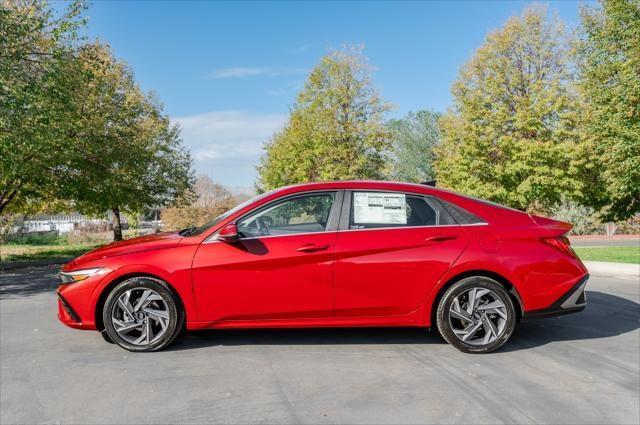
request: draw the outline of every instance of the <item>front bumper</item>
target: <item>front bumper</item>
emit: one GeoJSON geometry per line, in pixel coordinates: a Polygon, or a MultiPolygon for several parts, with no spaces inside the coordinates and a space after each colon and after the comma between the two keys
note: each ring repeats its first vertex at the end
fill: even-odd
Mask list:
{"type": "Polygon", "coordinates": [[[525,320],[550,317],[579,312],[585,309],[587,303],[586,300],[585,290],[589,276],[588,273],[574,285],[571,288],[549,307],[544,309],[528,311],[523,314],[522,320],[525,320]]]}
{"type": "Polygon", "coordinates": [[[81,320],[77,313],[71,306],[65,298],[58,292],[58,317],[60,321],[69,326],[75,327],[73,325],[81,326],[81,320]]]}
{"type": "Polygon", "coordinates": [[[94,311],[93,306],[90,301],[96,285],[101,277],[92,278],[76,283],[60,284],[56,292],[58,297],[58,318],[64,325],[78,329],[95,329],[94,311]]]}

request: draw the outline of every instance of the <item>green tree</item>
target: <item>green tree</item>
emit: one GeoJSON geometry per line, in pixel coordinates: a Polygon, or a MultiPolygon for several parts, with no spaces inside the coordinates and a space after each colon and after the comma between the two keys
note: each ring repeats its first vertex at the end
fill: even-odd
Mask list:
{"type": "Polygon", "coordinates": [[[66,154],[69,140],[65,136],[72,126],[74,119],[68,105],[75,87],[73,75],[68,72],[73,61],[78,38],[77,29],[85,23],[82,17],[85,2],[75,1],[69,4],[63,14],[56,16],[45,2],[35,1],[0,0],[0,214],[35,211],[56,199],[55,192],[65,176],[59,165],[66,154]]]}
{"type": "Polygon", "coordinates": [[[510,18],[502,28],[488,35],[485,42],[464,66],[453,86],[454,106],[440,121],[444,139],[437,152],[436,171],[439,182],[454,189],[529,211],[546,212],[564,196],[578,197],[584,187],[580,168],[584,159],[576,156],[580,141],[578,126],[579,107],[573,84],[568,44],[562,23],[554,18],[548,18],[546,8],[538,5],[526,9],[522,15],[510,18]]]}
{"type": "Polygon", "coordinates": [[[342,51],[335,51],[322,58],[320,62],[311,72],[290,114],[288,122],[284,128],[273,136],[272,140],[266,144],[265,153],[258,168],[258,188],[262,190],[290,184],[312,181],[353,179],[362,178],[378,179],[384,177],[384,153],[389,149],[389,134],[383,123],[383,114],[391,108],[384,103],[377,92],[372,86],[370,76],[371,70],[359,48],[342,51]]]}
{"type": "Polygon", "coordinates": [[[85,44],[79,52],[76,71],[82,78],[74,95],[73,104],[77,117],[73,131],[67,134],[72,141],[68,157],[59,164],[69,178],[56,194],[61,198],[71,200],[75,209],[88,214],[101,214],[110,209],[115,216],[114,240],[122,239],[120,218],[122,213],[137,214],[149,206],[162,207],[189,201],[190,191],[194,181],[190,156],[181,143],[179,128],[173,125],[154,96],[143,92],[135,83],[131,70],[122,62],[115,59],[107,45],[96,44],[85,44]]]}
{"type": "Polygon", "coordinates": [[[578,46],[581,91],[585,105],[585,130],[589,145],[597,155],[601,177],[604,182],[604,199],[592,198],[590,204],[600,208],[605,203],[604,215],[607,220],[623,220],[640,211],[640,0],[602,0],[600,8],[584,7],[581,12],[582,22],[579,35],[578,46]]]}
{"type": "Polygon", "coordinates": [[[439,144],[440,138],[438,123],[441,113],[423,110],[415,113],[411,112],[401,119],[391,120],[388,125],[392,141],[391,151],[393,160],[390,174],[392,178],[400,181],[419,182],[429,181],[435,178],[433,167],[436,146],[439,144]]]}

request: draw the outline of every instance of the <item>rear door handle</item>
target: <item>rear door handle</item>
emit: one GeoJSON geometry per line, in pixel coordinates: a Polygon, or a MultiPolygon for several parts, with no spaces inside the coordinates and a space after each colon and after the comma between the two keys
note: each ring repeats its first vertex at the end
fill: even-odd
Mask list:
{"type": "Polygon", "coordinates": [[[329,245],[320,245],[312,243],[303,246],[297,249],[298,252],[313,252],[322,251],[327,249],[331,246],[329,245]]]}
{"type": "Polygon", "coordinates": [[[425,239],[425,242],[430,243],[437,242],[441,242],[450,240],[454,240],[458,238],[458,234],[439,234],[441,235],[437,235],[429,237],[425,239]]]}

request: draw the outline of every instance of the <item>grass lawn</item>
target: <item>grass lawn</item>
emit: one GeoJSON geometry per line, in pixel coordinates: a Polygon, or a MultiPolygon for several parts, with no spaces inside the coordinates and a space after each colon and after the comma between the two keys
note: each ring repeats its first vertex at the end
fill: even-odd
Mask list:
{"type": "Polygon", "coordinates": [[[640,248],[636,246],[619,246],[615,247],[573,247],[573,248],[582,261],[596,261],[640,264],[640,248]]]}
{"type": "Polygon", "coordinates": [[[55,245],[40,245],[18,244],[8,244],[0,246],[0,261],[5,262],[18,261],[37,260],[76,257],[102,244],[88,243],[77,243],[79,244],[55,245]]]}

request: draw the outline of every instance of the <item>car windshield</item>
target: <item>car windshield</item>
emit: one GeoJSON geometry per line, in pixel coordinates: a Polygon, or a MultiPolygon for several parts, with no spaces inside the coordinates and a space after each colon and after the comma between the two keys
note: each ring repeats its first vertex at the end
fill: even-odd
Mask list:
{"type": "Polygon", "coordinates": [[[250,204],[259,200],[267,196],[273,192],[270,191],[254,197],[240,204],[220,215],[215,218],[202,226],[194,228],[194,229],[183,236],[193,236],[198,235],[202,233],[213,226],[214,226],[233,214],[249,205],[250,204]]]}

